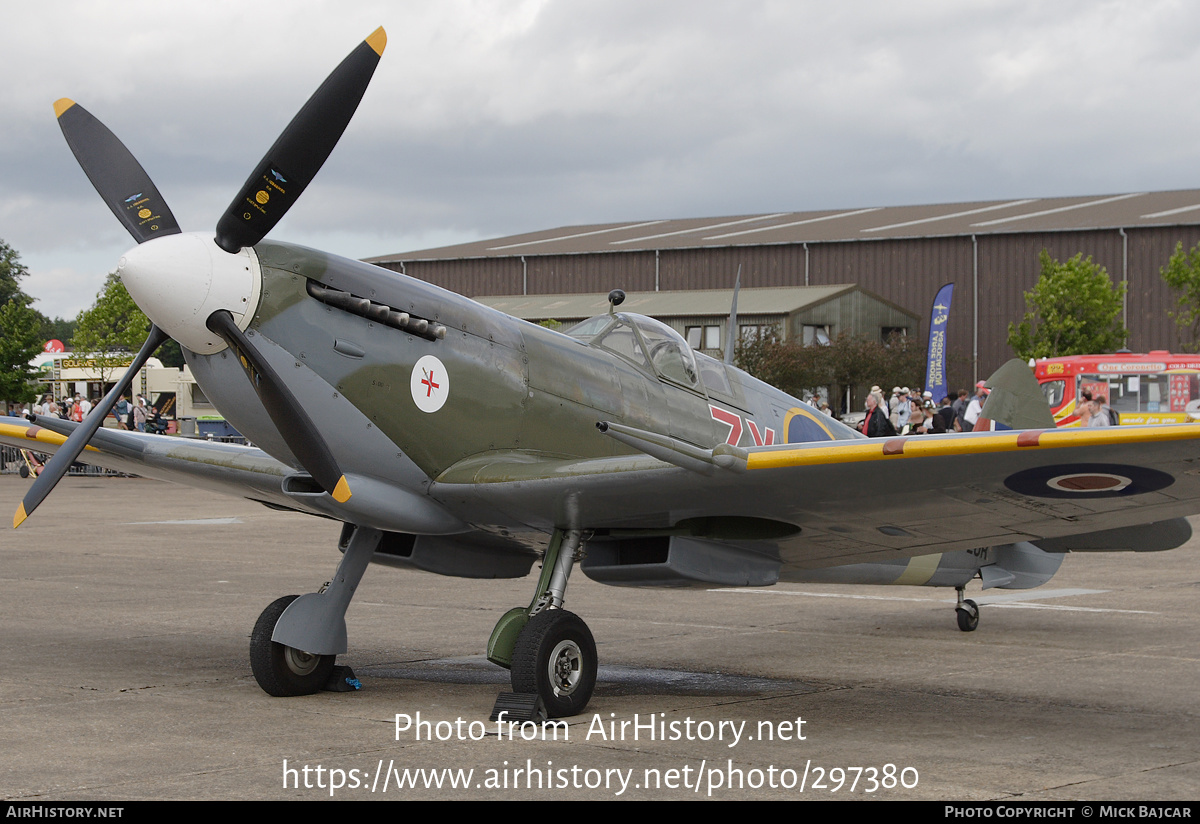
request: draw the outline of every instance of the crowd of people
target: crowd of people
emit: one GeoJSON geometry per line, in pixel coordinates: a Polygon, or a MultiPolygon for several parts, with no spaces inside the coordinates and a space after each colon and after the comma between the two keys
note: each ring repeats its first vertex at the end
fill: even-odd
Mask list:
{"type": "MultiPolygon", "coordinates": [[[[135,431],[161,434],[167,430],[167,423],[156,406],[151,404],[139,393],[136,397],[122,396],[107,415],[115,419],[117,428],[135,431]]],[[[27,417],[32,414],[82,422],[100,399],[89,400],[76,393],[72,397],[56,399],[50,394],[46,394],[31,408],[27,403],[23,406],[10,405],[8,414],[12,417],[27,417]]]]}
{"type": "Polygon", "coordinates": [[[878,385],[872,387],[865,401],[866,416],[859,430],[870,437],[885,437],[974,431],[989,391],[981,380],[976,385],[974,395],[963,389],[959,390],[955,399],[945,395],[936,404],[932,393],[899,386],[893,388],[890,398],[885,399],[883,391],[878,385]]]}
{"type": "MultiPolygon", "coordinates": [[[[978,381],[973,395],[965,389],[958,390],[955,400],[944,396],[936,405],[930,391],[913,391],[906,387],[894,387],[890,399],[885,400],[880,386],[873,386],[865,402],[866,416],[859,430],[870,437],[974,431],[989,391],[982,381],[978,381]]],[[[1100,394],[1094,397],[1086,388],[1081,390],[1083,401],[1079,411],[1080,426],[1093,427],[1117,425],[1119,421],[1117,414],[1108,404],[1107,396],[1100,394]]]]}

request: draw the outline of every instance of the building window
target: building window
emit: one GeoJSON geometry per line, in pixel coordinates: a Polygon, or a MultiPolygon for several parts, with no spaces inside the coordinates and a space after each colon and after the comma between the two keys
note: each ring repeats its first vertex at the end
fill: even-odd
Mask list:
{"type": "Polygon", "coordinates": [[[802,331],[802,341],[805,346],[814,344],[821,345],[830,345],[829,330],[829,325],[812,325],[804,324],[802,331]]]}
{"type": "Polygon", "coordinates": [[[689,346],[694,349],[721,349],[720,336],[720,329],[718,325],[707,325],[705,326],[686,326],[686,338],[689,346]]]}
{"type": "Polygon", "coordinates": [[[772,324],[759,325],[743,324],[739,326],[739,334],[740,340],[744,343],[751,343],[761,340],[771,340],[779,338],[776,326],[772,324]]]}
{"type": "Polygon", "coordinates": [[[900,337],[906,337],[908,332],[907,327],[881,327],[881,341],[887,343],[893,335],[900,337]]]}

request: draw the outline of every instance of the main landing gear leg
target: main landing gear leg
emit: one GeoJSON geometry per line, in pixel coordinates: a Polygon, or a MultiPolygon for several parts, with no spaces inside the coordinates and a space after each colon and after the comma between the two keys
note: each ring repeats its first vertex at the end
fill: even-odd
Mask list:
{"type": "Polygon", "coordinates": [[[504,615],[497,624],[489,640],[488,659],[510,669],[513,689],[516,693],[537,694],[549,717],[563,717],[579,714],[587,705],[595,686],[597,667],[595,643],[589,628],[578,616],[562,609],[568,578],[575,562],[581,555],[584,533],[580,530],[556,530],[547,549],[534,598],[528,608],[515,608],[504,615]]]}
{"type": "Polygon", "coordinates": [[[957,597],[956,616],[959,629],[964,632],[972,632],[977,628],[980,617],[979,605],[973,600],[964,598],[964,587],[956,587],[957,597]]]}
{"type": "Polygon", "coordinates": [[[348,648],[345,614],[353,595],[383,534],[378,530],[346,524],[339,543],[344,552],[333,579],[317,593],[283,597],[268,606],[260,616],[252,634],[250,649],[253,674],[260,687],[270,695],[278,697],[312,694],[324,687],[333,669],[336,655],[346,652],[348,648]]]}

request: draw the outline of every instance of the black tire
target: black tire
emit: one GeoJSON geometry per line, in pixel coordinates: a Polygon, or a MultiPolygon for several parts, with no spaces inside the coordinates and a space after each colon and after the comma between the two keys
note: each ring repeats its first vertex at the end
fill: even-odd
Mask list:
{"type": "Polygon", "coordinates": [[[336,655],[311,655],[271,640],[277,621],[287,607],[300,596],[294,595],[282,597],[270,604],[260,615],[252,633],[250,645],[250,657],[253,674],[260,687],[268,694],[277,697],[286,697],[315,694],[328,682],[335,663],[336,655]]]}
{"type": "Polygon", "coordinates": [[[520,693],[535,693],[540,696],[550,718],[576,716],[585,709],[595,688],[597,669],[597,657],[594,639],[585,622],[573,613],[559,609],[546,609],[532,617],[518,637],[512,659],[511,680],[514,691],[520,693]]]}
{"type": "Polygon", "coordinates": [[[964,632],[970,632],[975,631],[978,626],[979,620],[979,609],[977,603],[967,598],[963,603],[970,606],[970,609],[956,608],[956,616],[959,629],[964,632]]]}

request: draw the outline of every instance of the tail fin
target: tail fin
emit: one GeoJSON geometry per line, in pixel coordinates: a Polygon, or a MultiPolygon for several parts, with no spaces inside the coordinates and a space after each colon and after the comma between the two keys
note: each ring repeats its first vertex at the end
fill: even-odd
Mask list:
{"type": "Polygon", "coordinates": [[[987,379],[985,385],[991,390],[974,431],[1000,429],[1055,429],[1055,422],[1047,401],[1028,364],[1019,359],[1012,359],[1002,366],[987,379]]]}

